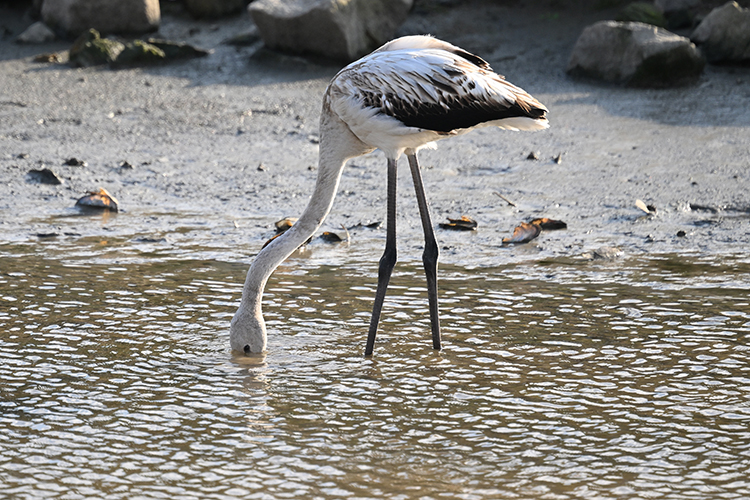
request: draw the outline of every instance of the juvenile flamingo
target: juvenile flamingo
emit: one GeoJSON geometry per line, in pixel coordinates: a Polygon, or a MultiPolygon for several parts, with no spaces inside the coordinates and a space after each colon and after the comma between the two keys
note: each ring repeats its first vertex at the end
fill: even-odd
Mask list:
{"type": "Polygon", "coordinates": [[[417,158],[417,151],[437,140],[462,134],[479,127],[492,126],[512,130],[537,130],[548,128],[546,107],[523,90],[511,84],[494,72],[486,61],[456,46],[429,36],[407,36],[390,41],[372,53],[345,67],[332,80],[325,91],[320,123],[319,162],[317,180],[309,203],[297,222],[285,233],[260,251],[248,271],[239,308],[231,322],[230,343],[233,350],[246,353],[262,352],[266,349],[267,335],[261,305],[264,288],[273,271],[317,230],[331,209],[345,162],[379,148],[387,157],[387,193],[386,248],[379,264],[378,282],[365,353],[372,354],[385,294],[396,260],[396,200],[397,160],[406,153],[412,173],[425,239],[423,260],[426,276],[433,345],[436,350],[441,349],[437,286],[438,245],[433,231],[417,158]]]}

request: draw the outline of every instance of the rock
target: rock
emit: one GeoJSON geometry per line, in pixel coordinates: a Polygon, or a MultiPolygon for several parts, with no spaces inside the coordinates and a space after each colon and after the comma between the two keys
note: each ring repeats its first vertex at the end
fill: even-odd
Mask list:
{"type": "Polygon", "coordinates": [[[87,162],[74,157],[71,157],[64,161],[63,165],[67,166],[71,166],[86,167],[88,166],[87,162]]]}
{"type": "Polygon", "coordinates": [[[69,63],[75,67],[85,67],[111,63],[115,61],[119,55],[126,47],[123,43],[113,40],[102,38],[97,30],[91,29],[81,35],[73,44],[69,52],[69,63]]]}
{"type": "Polygon", "coordinates": [[[689,39],[679,36],[664,29],[641,23],[623,23],[612,21],[601,21],[586,28],[577,40],[566,71],[573,76],[582,76],[639,87],[669,87],[694,82],[704,68],[705,62],[697,48],[689,39]]]}
{"type": "Polygon", "coordinates": [[[44,168],[42,169],[33,169],[28,172],[28,176],[30,180],[41,183],[45,184],[54,185],[58,185],[63,184],[64,180],[55,172],[48,168],[44,168]]]}
{"type": "Polygon", "coordinates": [[[158,28],[160,21],[160,8],[158,0],[45,0],[42,6],[42,19],[46,25],[68,36],[75,37],[89,29],[95,29],[104,34],[119,33],[137,33],[154,31],[158,28]]]}
{"type": "Polygon", "coordinates": [[[273,50],[316,55],[343,61],[351,61],[371,51],[392,38],[396,30],[406,18],[414,0],[255,0],[248,8],[266,46],[273,50]]]}
{"type": "Polygon", "coordinates": [[[96,30],[91,29],[80,36],[73,44],[69,52],[69,61],[72,66],[81,67],[109,64],[113,67],[131,66],[151,64],[168,60],[200,57],[210,54],[210,52],[185,43],[150,38],[146,41],[137,39],[125,44],[118,41],[106,38],[102,38],[96,30]]]}
{"type": "Polygon", "coordinates": [[[97,191],[93,191],[89,192],[84,196],[80,198],[76,201],[76,206],[86,209],[107,210],[113,212],[119,212],[119,205],[117,200],[105,189],[100,187],[97,191]]]}
{"type": "Polygon", "coordinates": [[[326,231],[321,234],[321,238],[324,242],[331,243],[338,243],[344,241],[346,241],[342,238],[338,234],[331,232],[326,231]]]}
{"type": "Polygon", "coordinates": [[[694,20],[697,12],[701,5],[701,0],[655,0],[654,6],[662,12],[667,22],[666,26],[670,29],[678,29],[693,26],[694,20]]]}
{"type": "Polygon", "coordinates": [[[52,41],[56,38],[55,33],[42,22],[35,22],[30,26],[16,38],[16,43],[33,44],[39,44],[52,41]]]}
{"type": "Polygon", "coordinates": [[[634,2],[625,6],[617,15],[616,20],[623,22],[640,22],[661,27],[666,27],[666,20],[662,12],[651,3],[641,2],[634,2]]]}
{"type": "Polygon", "coordinates": [[[699,45],[707,60],[712,63],[721,62],[737,63],[750,61],[750,9],[741,8],[737,2],[731,1],[711,11],[692,33],[690,37],[692,41],[699,45]]]}
{"type": "Polygon", "coordinates": [[[512,236],[507,238],[503,238],[502,241],[503,245],[527,243],[540,235],[542,230],[541,226],[524,222],[515,227],[512,236]]]}
{"type": "Polygon", "coordinates": [[[116,67],[150,64],[163,61],[166,57],[165,52],[155,45],[137,39],[127,44],[111,64],[116,67]]]}
{"type": "Polygon", "coordinates": [[[476,231],[477,229],[478,223],[474,220],[467,216],[462,216],[459,218],[448,218],[448,223],[440,223],[439,226],[441,229],[445,229],[463,231],[476,231]]]}
{"type": "Polygon", "coordinates": [[[213,18],[225,16],[238,13],[244,8],[244,0],[185,0],[185,7],[192,16],[199,19],[204,18],[213,18]]]}

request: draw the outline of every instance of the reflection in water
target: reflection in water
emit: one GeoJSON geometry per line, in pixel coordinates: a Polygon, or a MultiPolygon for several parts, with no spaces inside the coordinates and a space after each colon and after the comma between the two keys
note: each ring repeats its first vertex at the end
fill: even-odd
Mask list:
{"type": "Polygon", "coordinates": [[[0,257],[0,493],[8,498],[312,498],[453,498],[476,499],[519,498],[750,498],[750,355],[748,351],[750,270],[747,264],[665,258],[603,265],[557,262],[479,270],[443,269],[441,291],[446,350],[437,354],[430,349],[428,308],[419,265],[398,267],[385,307],[382,331],[373,360],[361,357],[376,279],[355,267],[304,269],[295,261],[282,267],[269,283],[266,308],[270,334],[268,355],[245,358],[228,353],[228,323],[239,299],[245,266],[211,262],[69,265],[27,257],[0,257]]]}

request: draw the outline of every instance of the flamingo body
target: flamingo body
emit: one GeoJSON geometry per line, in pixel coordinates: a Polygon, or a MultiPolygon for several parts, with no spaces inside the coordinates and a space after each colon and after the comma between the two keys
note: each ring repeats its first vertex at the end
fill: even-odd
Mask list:
{"type": "Polygon", "coordinates": [[[547,128],[546,108],[523,90],[511,84],[494,72],[484,60],[446,42],[425,36],[408,36],[389,42],[379,49],[346,67],[333,78],[326,93],[332,111],[336,113],[362,142],[383,150],[388,157],[397,158],[406,149],[416,150],[439,139],[462,134],[479,127],[493,126],[513,130],[535,130],[547,128]]]}
{"type": "Polygon", "coordinates": [[[547,128],[546,108],[535,99],[494,72],[484,60],[449,43],[427,36],[409,36],[394,40],[341,70],[331,81],[324,95],[320,126],[320,148],[318,176],[309,204],[295,225],[260,252],[248,271],[240,306],[232,321],[229,341],[234,350],[247,353],[264,351],[266,347],[266,332],[261,305],[264,287],[273,270],[316,231],[331,209],[343,168],[347,160],[380,148],[388,159],[386,250],[380,262],[378,285],[365,354],[371,354],[384,298],[396,257],[395,223],[396,173],[397,160],[403,154],[407,155],[412,172],[425,238],[424,262],[427,280],[434,349],[440,349],[440,332],[437,299],[437,270],[438,248],[433,232],[417,159],[417,151],[441,139],[465,133],[480,127],[492,126],[512,130],[537,130],[547,128]]]}

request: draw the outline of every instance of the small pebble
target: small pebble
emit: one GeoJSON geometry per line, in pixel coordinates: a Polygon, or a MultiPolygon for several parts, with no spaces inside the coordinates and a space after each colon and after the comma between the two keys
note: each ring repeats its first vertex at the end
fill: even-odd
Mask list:
{"type": "Polygon", "coordinates": [[[68,166],[79,166],[84,167],[88,166],[87,162],[78,159],[74,157],[71,157],[64,162],[63,165],[68,166]]]}

